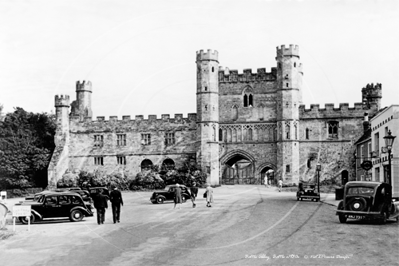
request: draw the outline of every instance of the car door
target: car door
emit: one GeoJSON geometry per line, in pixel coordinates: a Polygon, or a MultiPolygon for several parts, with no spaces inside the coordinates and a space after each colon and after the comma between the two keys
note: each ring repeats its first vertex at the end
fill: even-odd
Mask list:
{"type": "Polygon", "coordinates": [[[58,202],[58,196],[56,195],[47,195],[43,204],[43,212],[42,214],[43,218],[48,218],[59,217],[61,207],[58,202]]]}

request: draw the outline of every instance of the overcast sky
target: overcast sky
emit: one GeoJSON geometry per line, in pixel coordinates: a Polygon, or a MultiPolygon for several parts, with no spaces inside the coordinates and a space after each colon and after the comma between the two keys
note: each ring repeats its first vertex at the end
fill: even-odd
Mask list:
{"type": "Polygon", "coordinates": [[[196,113],[196,74],[195,55],[197,50],[214,49],[219,52],[219,62],[221,66],[239,70],[265,68],[268,72],[275,66],[276,46],[294,44],[299,46],[304,71],[303,104],[348,103],[351,107],[356,102],[361,102],[361,88],[368,83],[382,83],[382,107],[399,103],[399,18],[398,1],[306,1],[232,0],[228,1],[178,0],[174,1],[158,0],[129,1],[119,0],[106,1],[38,0],[26,1],[0,0],[0,102],[8,113],[16,106],[32,112],[54,112],[54,94],[69,94],[72,100],[76,98],[75,87],[76,80],[89,80],[93,83],[92,108],[94,117],[116,115],[121,119],[122,115],[155,115],[181,113],[186,117],[188,113],[196,113]]]}

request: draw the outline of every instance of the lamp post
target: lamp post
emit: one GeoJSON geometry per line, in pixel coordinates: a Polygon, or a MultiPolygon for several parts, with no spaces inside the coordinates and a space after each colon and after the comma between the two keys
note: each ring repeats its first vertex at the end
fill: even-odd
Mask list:
{"type": "Polygon", "coordinates": [[[388,182],[391,186],[392,185],[391,176],[391,155],[392,147],[394,140],[397,137],[391,135],[391,130],[389,130],[387,135],[383,137],[385,141],[385,145],[388,151],[388,182]]]}
{"type": "Polygon", "coordinates": [[[317,163],[316,168],[317,174],[318,172],[317,183],[318,189],[318,193],[320,193],[320,178],[321,164],[319,163],[317,163]]]}

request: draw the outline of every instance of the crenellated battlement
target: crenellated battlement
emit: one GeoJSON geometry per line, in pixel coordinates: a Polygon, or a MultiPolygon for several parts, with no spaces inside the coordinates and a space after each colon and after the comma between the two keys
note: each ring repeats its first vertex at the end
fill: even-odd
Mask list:
{"type": "Polygon", "coordinates": [[[82,82],[78,81],[76,83],[76,91],[88,91],[92,92],[92,83],[89,81],[85,81],[83,80],[82,82]]]}
{"type": "Polygon", "coordinates": [[[278,59],[285,56],[295,56],[299,57],[299,46],[297,45],[290,44],[288,48],[285,47],[285,45],[281,45],[281,48],[277,47],[276,46],[277,52],[277,59],[278,59]]]}
{"type": "Polygon", "coordinates": [[[238,70],[229,70],[228,68],[224,69],[219,69],[219,83],[241,82],[245,82],[268,81],[272,81],[276,80],[277,74],[277,68],[273,67],[272,67],[270,72],[266,72],[266,68],[258,68],[256,73],[252,73],[252,69],[243,69],[243,73],[238,73],[238,70]]]}
{"type": "Polygon", "coordinates": [[[371,84],[367,84],[365,88],[364,86],[362,89],[362,93],[363,97],[381,98],[382,96],[382,84],[380,83],[376,83],[375,86],[372,82],[371,84]]]}
{"type": "Polygon", "coordinates": [[[69,95],[55,95],[55,107],[69,107],[70,105],[70,99],[69,95]]]}
{"type": "Polygon", "coordinates": [[[208,48],[207,52],[202,51],[204,50],[197,51],[196,55],[196,59],[197,61],[208,60],[218,61],[218,51],[209,49],[208,48]]]}
{"type": "MultiPolygon", "coordinates": [[[[328,103],[324,105],[324,108],[320,108],[320,104],[311,104],[309,109],[304,106],[306,105],[299,105],[299,111],[300,119],[309,118],[313,119],[316,118],[327,118],[346,117],[350,118],[351,117],[363,117],[365,111],[363,103],[354,103],[354,107],[349,107],[349,103],[340,103],[338,108],[335,108],[334,104],[328,103]]],[[[373,103],[367,111],[373,114],[378,111],[378,105],[373,103]]]]}
{"type": "Polygon", "coordinates": [[[162,122],[160,121],[169,122],[179,122],[184,120],[185,121],[191,121],[196,122],[197,118],[197,114],[195,113],[190,113],[186,116],[188,117],[183,117],[183,114],[176,114],[175,113],[174,118],[170,118],[170,114],[162,114],[160,119],[156,116],[158,115],[148,115],[148,119],[144,119],[144,115],[137,115],[136,114],[135,119],[131,119],[131,115],[124,115],[122,116],[122,120],[118,120],[118,116],[109,116],[109,120],[105,120],[105,116],[97,116],[97,120],[93,120],[93,122],[151,122],[162,122]]]}

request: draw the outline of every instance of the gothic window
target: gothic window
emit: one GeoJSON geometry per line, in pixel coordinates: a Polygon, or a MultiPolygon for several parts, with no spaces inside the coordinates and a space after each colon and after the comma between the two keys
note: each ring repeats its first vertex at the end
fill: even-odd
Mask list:
{"type": "Polygon", "coordinates": [[[309,128],[306,128],[305,133],[305,138],[308,139],[309,139],[309,130],[310,132],[309,128]]]}
{"type": "Polygon", "coordinates": [[[117,163],[120,165],[126,165],[126,157],[124,156],[117,156],[117,163]]]}
{"type": "Polygon", "coordinates": [[[329,121],[328,124],[328,136],[329,138],[333,138],[337,139],[338,137],[338,133],[339,123],[336,121],[329,121]]]}
{"type": "Polygon", "coordinates": [[[223,141],[223,130],[221,129],[219,129],[219,141],[223,141]]]}
{"type": "Polygon", "coordinates": [[[103,135],[94,135],[94,146],[97,147],[101,147],[103,146],[103,142],[104,140],[103,135]]]}
{"type": "Polygon", "coordinates": [[[253,93],[251,88],[250,87],[246,87],[244,91],[243,100],[243,106],[246,107],[252,107],[254,106],[253,99],[253,93]]]}
{"type": "Polygon", "coordinates": [[[103,165],[103,157],[101,156],[97,156],[95,157],[94,158],[94,164],[97,165],[103,165]]]}
{"type": "Polygon", "coordinates": [[[152,161],[148,159],[146,159],[142,161],[141,165],[141,169],[142,171],[144,170],[148,170],[152,169],[153,165],[152,161]]]}
{"type": "Polygon", "coordinates": [[[117,146],[126,146],[126,134],[117,134],[117,146]]]}
{"type": "Polygon", "coordinates": [[[141,141],[142,145],[151,145],[151,134],[141,134],[141,141]]]}
{"type": "Polygon", "coordinates": [[[175,135],[172,131],[172,133],[168,132],[169,133],[165,133],[165,144],[166,146],[175,144],[175,135]]]}

